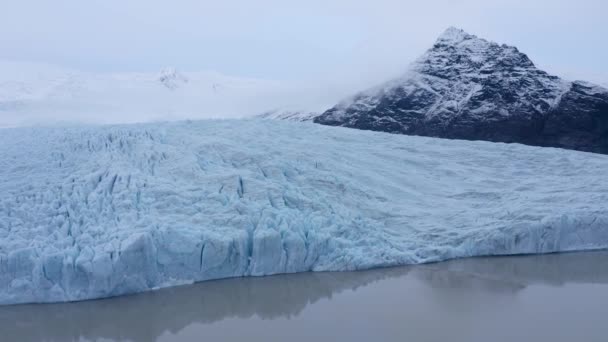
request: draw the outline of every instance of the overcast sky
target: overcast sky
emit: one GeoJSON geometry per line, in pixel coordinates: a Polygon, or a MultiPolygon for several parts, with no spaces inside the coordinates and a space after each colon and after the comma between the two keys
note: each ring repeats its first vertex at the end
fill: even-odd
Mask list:
{"type": "Polygon", "coordinates": [[[315,0],[297,1],[275,0],[175,0],[171,1],[139,0],[3,0],[0,9],[0,59],[39,61],[85,70],[102,71],[156,71],[168,64],[182,70],[215,70],[226,74],[284,80],[297,80],[327,77],[346,77],[375,81],[398,73],[434,42],[436,36],[449,26],[456,26],[485,38],[518,46],[538,64],[554,72],[593,77],[608,75],[608,24],[606,20],[608,0],[492,0],[432,0],[418,1],[396,0],[315,0]]]}

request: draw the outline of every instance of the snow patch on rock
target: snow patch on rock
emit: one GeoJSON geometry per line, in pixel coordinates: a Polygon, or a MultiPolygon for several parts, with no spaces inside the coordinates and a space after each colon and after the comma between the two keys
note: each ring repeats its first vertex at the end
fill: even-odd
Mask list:
{"type": "MultiPolygon", "coordinates": [[[[163,85],[169,89],[174,90],[178,88],[182,85],[188,83],[188,78],[182,74],[178,72],[175,68],[171,67],[162,69],[159,75],[159,80],[163,85]]],[[[215,83],[214,88],[215,90],[215,83]]]]}

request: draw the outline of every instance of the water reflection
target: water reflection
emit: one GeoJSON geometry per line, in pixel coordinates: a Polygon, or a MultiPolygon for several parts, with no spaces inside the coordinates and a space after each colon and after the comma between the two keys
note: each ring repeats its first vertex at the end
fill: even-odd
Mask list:
{"type": "Polygon", "coordinates": [[[90,340],[104,338],[118,341],[129,340],[138,342],[154,341],[165,331],[176,332],[193,323],[211,323],[231,317],[246,318],[256,315],[265,319],[295,316],[308,305],[324,298],[330,299],[333,295],[345,290],[352,290],[386,278],[404,276],[408,271],[407,267],[363,272],[327,273],[307,273],[258,278],[240,278],[206,282],[136,295],[103,300],[72,303],[0,307],[0,330],[8,341],[78,341],[80,337],[90,340]]]}
{"type": "Polygon", "coordinates": [[[465,259],[436,264],[346,273],[311,273],[259,278],[242,278],[208,282],[126,297],[105,300],[60,304],[0,307],[0,339],[8,341],[61,341],[98,340],[102,338],[118,341],[128,340],[137,342],[154,341],[165,332],[175,333],[194,323],[209,324],[229,318],[249,318],[255,315],[264,319],[298,316],[304,308],[322,299],[330,299],[341,291],[359,289],[387,279],[402,282],[421,281],[436,294],[444,295],[452,291],[471,293],[484,292],[510,296],[532,284],[561,285],[567,283],[608,283],[608,252],[584,253],[538,256],[465,259]]]}
{"type": "Polygon", "coordinates": [[[608,251],[594,251],[596,252],[499,257],[470,258],[434,264],[424,265],[412,268],[411,272],[434,288],[467,291],[471,290],[498,293],[514,293],[530,285],[539,284],[558,286],[570,283],[595,283],[608,284],[608,251]]]}

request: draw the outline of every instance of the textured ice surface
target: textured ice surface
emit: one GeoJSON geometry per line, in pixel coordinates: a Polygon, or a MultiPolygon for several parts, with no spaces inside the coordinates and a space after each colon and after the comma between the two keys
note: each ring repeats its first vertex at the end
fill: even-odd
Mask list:
{"type": "Polygon", "coordinates": [[[309,271],[335,271],[438,261],[459,257],[597,249],[608,247],[608,156],[545,148],[404,136],[320,126],[312,124],[261,120],[231,120],[93,127],[0,129],[0,303],[68,301],[119,295],[183,283],[218,278],[309,271]]]}

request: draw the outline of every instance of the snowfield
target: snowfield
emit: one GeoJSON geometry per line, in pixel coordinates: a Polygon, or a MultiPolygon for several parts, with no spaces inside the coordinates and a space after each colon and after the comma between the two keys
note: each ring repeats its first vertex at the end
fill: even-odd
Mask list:
{"type": "Polygon", "coordinates": [[[114,296],[209,279],[310,271],[338,271],[430,262],[469,256],[559,252],[608,248],[608,156],[548,148],[403,136],[302,123],[261,120],[224,120],[130,125],[0,129],[0,304],[69,301],[114,296]]]}
{"type": "Polygon", "coordinates": [[[159,121],[175,121],[188,119],[231,118],[251,117],[264,113],[275,113],[280,118],[296,119],[298,112],[307,113],[323,110],[338,100],[324,89],[320,91],[317,83],[312,87],[295,82],[229,76],[214,71],[182,72],[173,68],[165,68],[159,72],[88,72],[35,63],[9,62],[0,59],[0,128],[37,125],[76,124],[108,124],[159,121]]]}

